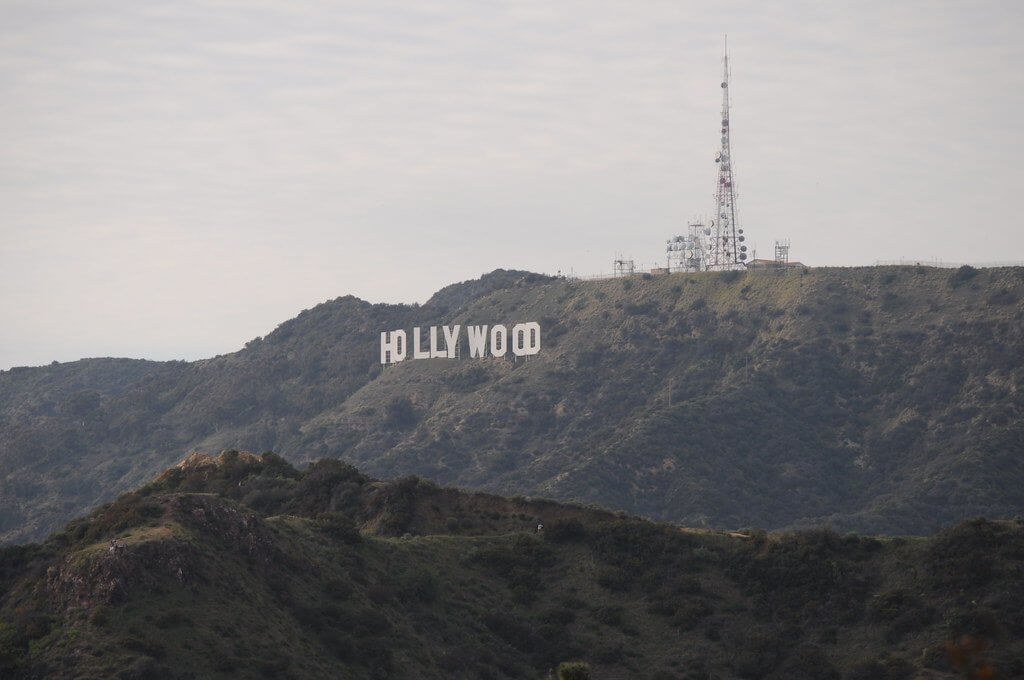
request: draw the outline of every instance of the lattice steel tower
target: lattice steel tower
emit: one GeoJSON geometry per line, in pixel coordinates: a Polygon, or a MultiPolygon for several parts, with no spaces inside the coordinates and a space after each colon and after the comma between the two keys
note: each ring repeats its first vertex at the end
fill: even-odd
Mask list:
{"type": "Polygon", "coordinates": [[[721,84],[723,99],[721,118],[721,147],[716,160],[718,164],[718,180],[716,188],[716,206],[715,217],[710,226],[711,235],[706,241],[708,250],[705,260],[705,266],[711,270],[739,269],[745,267],[744,262],[747,258],[745,240],[742,229],[738,227],[734,171],[730,143],[729,61],[726,41],[723,64],[723,78],[721,84]]]}

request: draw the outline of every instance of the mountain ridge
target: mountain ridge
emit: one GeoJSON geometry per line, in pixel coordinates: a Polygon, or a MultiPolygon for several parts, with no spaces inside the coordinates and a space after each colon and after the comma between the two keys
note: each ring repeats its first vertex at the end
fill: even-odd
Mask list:
{"type": "Polygon", "coordinates": [[[0,481],[0,539],[37,539],[71,516],[136,486],[193,449],[275,450],[296,463],[337,456],[381,478],[415,474],[453,485],[508,494],[573,499],[689,525],[775,528],[826,525],[872,533],[926,533],[969,516],[1015,516],[1023,504],[1021,444],[1024,268],[941,270],[921,266],[644,276],[584,282],[504,270],[440,290],[424,305],[371,304],[346,295],[305,311],[237,352],[194,362],[88,361],[0,372],[0,459],[7,473],[0,481]],[[378,344],[380,331],[446,323],[505,323],[538,320],[543,327],[543,351],[527,363],[492,359],[408,361],[381,370],[378,344]]]}
{"type": "Polygon", "coordinates": [[[596,509],[447,489],[415,477],[379,482],[332,458],[298,470],[276,455],[226,451],[216,456],[195,454],[143,486],[71,522],[40,544],[0,547],[0,671],[5,677],[188,680],[196,678],[544,678],[561,661],[582,661],[604,679],[694,680],[710,676],[773,680],[908,680],[914,677],[1021,677],[1024,673],[1024,590],[1020,576],[1024,529],[1020,520],[972,520],[924,539],[862,537],[821,530],[786,533],[684,529],[596,509]]]}

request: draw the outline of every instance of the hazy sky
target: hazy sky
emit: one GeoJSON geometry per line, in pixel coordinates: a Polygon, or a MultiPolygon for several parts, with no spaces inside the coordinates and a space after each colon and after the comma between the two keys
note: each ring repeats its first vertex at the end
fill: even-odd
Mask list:
{"type": "Polygon", "coordinates": [[[719,122],[722,34],[728,32],[733,72],[733,143],[741,222],[762,257],[779,236],[793,239],[792,257],[810,264],[865,264],[903,257],[975,262],[1024,259],[1024,234],[1017,215],[1024,174],[1024,3],[1016,1],[699,2],[538,0],[196,2],[0,0],[0,368],[93,356],[193,358],[229,352],[317,302],[349,293],[374,301],[423,301],[440,286],[500,267],[588,274],[608,271],[617,252],[648,265],[662,261],[665,238],[684,231],[687,219],[711,213],[719,122]]]}

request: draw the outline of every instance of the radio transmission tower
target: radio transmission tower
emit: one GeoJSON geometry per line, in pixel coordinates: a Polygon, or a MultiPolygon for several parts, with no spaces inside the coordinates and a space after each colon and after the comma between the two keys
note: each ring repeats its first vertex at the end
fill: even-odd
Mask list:
{"type": "Polygon", "coordinates": [[[716,188],[716,206],[715,217],[712,221],[707,245],[706,268],[712,270],[740,269],[745,266],[744,262],[747,258],[745,240],[743,229],[738,228],[734,173],[730,142],[729,66],[726,40],[723,64],[723,78],[721,84],[723,99],[721,118],[721,147],[716,160],[718,167],[718,180],[716,188]]]}

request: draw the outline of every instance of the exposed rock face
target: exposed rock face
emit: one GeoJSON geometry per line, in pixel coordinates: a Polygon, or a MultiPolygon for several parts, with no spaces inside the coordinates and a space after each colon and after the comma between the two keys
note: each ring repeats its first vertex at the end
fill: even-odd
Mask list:
{"type": "Polygon", "coordinates": [[[265,564],[279,556],[265,522],[256,514],[216,496],[204,494],[175,494],[165,498],[170,516],[192,530],[204,540],[218,540],[226,544],[234,551],[242,553],[255,562],[265,564]]]}
{"type": "MultiPolygon", "coordinates": [[[[203,452],[197,451],[192,453],[179,463],[161,475],[158,479],[163,479],[175,470],[180,470],[191,474],[204,473],[204,479],[219,470],[228,462],[229,456],[226,452],[216,456],[203,452]]],[[[259,463],[261,459],[258,455],[245,451],[231,452],[230,457],[232,462],[236,462],[241,464],[254,465],[259,463]]]]}
{"type": "Polygon", "coordinates": [[[98,605],[113,603],[126,598],[131,589],[150,590],[170,584],[187,585],[198,577],[197,561],[192,547],[188,543],[174,539],[144,541],[127,544],[112,541],[108,547],[97,546],[89,550],[70,553],[47,571],[47,591],[58,610],[86,609],[98,605]]]}
{"type": "MultiPolygon", "coordinates": [[[[164,508],[164,515],[159,525],[140,528],[123,538],[115,538],[68,554],[47,572],[47,592],[59,610],[83,609],[124,600],[131,590],[153,591],[171,587],[189,586],[203,579],[203,560],[198,546],[203,543],[216,543],[258,565],[265,565],[282,558],[264,521],[256,514],[219,497],[209,494],[170,494],[156,499],[164,508]]],[[[204,454],[195,454],[187,460],[204,465],[216,459],[204,454]]]]}

